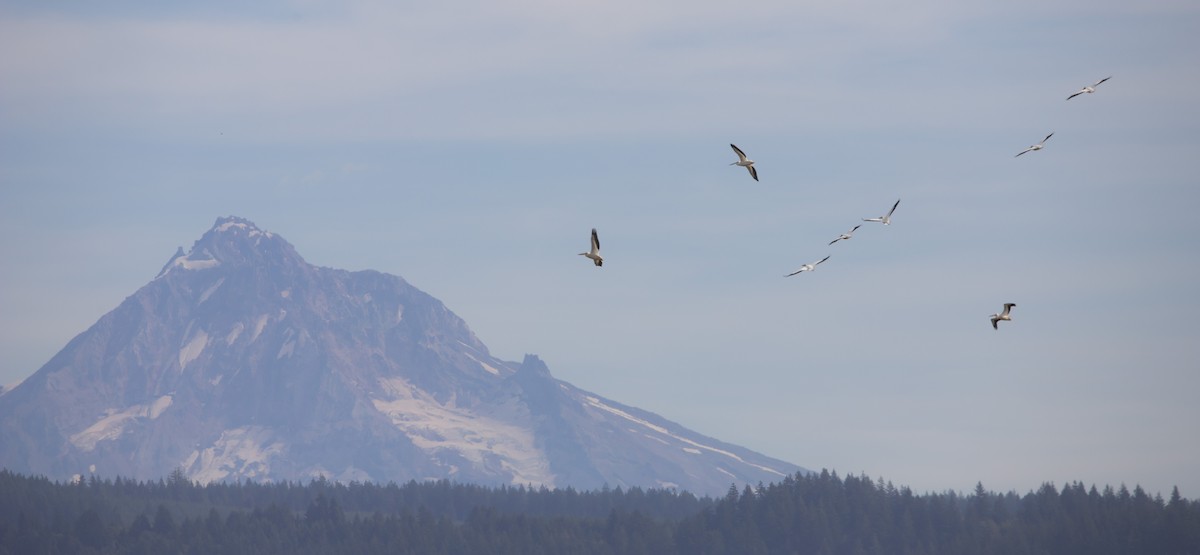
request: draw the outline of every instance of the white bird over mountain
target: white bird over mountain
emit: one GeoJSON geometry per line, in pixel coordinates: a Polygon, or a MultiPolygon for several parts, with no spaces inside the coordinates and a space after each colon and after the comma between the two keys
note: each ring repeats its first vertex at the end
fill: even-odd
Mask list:
{"type": "Polygon", "coordinates": [[[900,198],[896,202],[886,215],[881,216],[876,218],[871,218],[863,219],[863,221],[868,222],[879,222],[885,225],[890,225],[890,218],[894,212],[896,208],[900,202],[900,198]]]}
{"type": "Polygon", "coordinates": [[[754,161],[747,158],[744,152],[735,145],[731,144],[730,145],[740,159],[738,161],[730,164],[740,166],[746,168],[755,181],[758,181],[757,172],[753,165],[754,161]]]}
{"type": "Polygon", "coordinates": [[[599,255],[600,246],[596,229],[594,227],[591,231],[591,247],[589,252],[578,253],[594,261],[595,266],[603,266],[603,258],[599,255]]]}
{"type": "Polygon", "coordinates": [[[1085,86],[1078,91],[1068,96],[1066,100],[1069,100],[1075,97],[1085,93],[1090,94],[1095,92],[1095,88],[1112,77],[1110,76],[1105,78],[1104,78],[1089,86],[1085,86]]]}
{"type": "Polygon", "coordinates": [[[1006,303],[1002,306],[1004,307],[1002,312],[998,314],[993,314],[989,316],[994,329],[998,329],[998,322],[1002,320],[1005,321],[1012,321],[1010,314],[1011,309],[1016,306],[1015,303],[1006,303]]]}
{"type": "Polygon", "coordinates": [[[1035,151],[1040,150],[1044,147],[1044,142],[1054,135],[1053,131],[1040,142],[1034,145],[1032,145],[1023,151],[1014,156],[1016,157],[1031,151],[1035,151]]]}
{"type": "Polygon", "coordinates": [[[817,265],[818,265],[829,259],[830,257],[828,254],[826,257],[814,263],[806,264],[802,266],[796,271],[786,275],[785,277],[790,277],[797,274],[808,271],[814,271],[817,265]]]}
{"type": "Polygon", "coordinates": [[[849,231],[840,235],[828,244],[831,245],[841,240],[847,240],[851,239],[853,234],[861,225],[861,224],[855,226],[849,231]]]}

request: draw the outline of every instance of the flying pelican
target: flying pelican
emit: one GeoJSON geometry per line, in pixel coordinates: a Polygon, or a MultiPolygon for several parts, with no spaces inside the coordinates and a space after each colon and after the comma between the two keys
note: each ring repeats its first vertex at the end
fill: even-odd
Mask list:
{"type": "Polygon", "coordinates": [[[998,329],[998,322],[1002,320],[1007,321],[1011,321],[1010,312],[1011,309],[1016,306],[1015,303],[1005,303],[1003,306],[1004,308],[1002,313],[990,315],[990,319],[994,329],[998,329]]]}
{"type": "Polygon", "coordinates": [[[747,158],[744,152],[735,145],[731,144],[730,145],[740,159],[738,161],[730,164],[740,166],[746,168],[755,181],[758,181],[757,172],[753,165],[754,161],[747,158]]]}
{"type": "Polygon", "coordinates": [[[802,266],[796,271],[786,275],[785,277],[790,277],[797,274],[808,271],[814,271],[817,265],[818,265],[829,259],[831,257],[828,255],[819,261],[810,264],[806,264],[802,266]]]}
{"type": "Polygon", "coordinates": [[[875,218],[863,219],[863,221],[868,222],[880,222],[886,225],[890,225],[890,218],[893,213],[900,202],[899,198],[886,215],[879,217],[875,218]]]}
{"type": "Polygon", "coordinates": [[[1112,77],[1110,76],[1105,78],[1104,78],[1089,86],[1085,86],[1078,91],[1068,96],[1066,100],[1069,100],[1073,98],[1082,94],[1086,93],[1090,94],[1095,92],[1095,88],[1112,77]]]}
{"type": "Polygon", "coordinates": [[[1044,147],[1044,142],[1050,138],[1054,133],[1052,132],[1045,137],[1042,141],[1036,144],[1029,147],[1015,156],[1019,156],[1027,152],[1040,150],[1044,147]]]}
{"type": "Polygon", "coordinates": [[[849,232],[841,234],[840,236],[829,243],[830,246],[840,240],[846,240],[851,239],[853,234],[861,225],[860,224],[853,227],[849,232]]]}
{"type": "Polygon", "coordinates": [[[591,231],[591,248],[589,252],[578,253],[592,260],[596,266],[603,266],[603,259],[598,252],[600,248],[597,231],[594,227],[591,231]]]}

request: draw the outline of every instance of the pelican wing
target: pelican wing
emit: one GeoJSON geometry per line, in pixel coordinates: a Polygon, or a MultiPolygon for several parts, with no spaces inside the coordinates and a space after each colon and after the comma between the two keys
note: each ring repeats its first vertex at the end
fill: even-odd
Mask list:
{"type": "Polygon", "coordinates": [[[899,198],[887,214],[887,217],[890,217],[898,206],[900,202],[899,198]]]}
{"type": "Polygon", "coordinates": [[[731,148],[735,151],[741,161],[743,161],[747,158],[744,152],[735,145],[730,143],[731,148]]]}
{"type": "Polygon", "coordinates": [[[1040,145],[1044,144],[1047,140],[1053,136],[1054,132],[1052,132],[1046,136],[1039,144],[1040,145]]]}
{"type": "Polygon", "coordinates": [[[1019,156],[1031,151],[1034,150],[1032,147],[1030,147],[1015,155],[1015,157],[1019,157],[1019,156]]]}
{"type": "Polygon", "coordinates": [[[755,167],[752,165],[748,165],[750,166],[746,166],[750,174],[755,181],[759,181],[755,167]]]}
{"type": "Polygon", "coordinates": [[[1112,78],[1110,76],[1096,82],[1096,83],[1091,86],[1094,87],[1098,86],[1108,80],[1112,78]]]}
{"type": "Polygon", "coordinates": [[[830,242],[829,245],[833,244],[840,240],[847,239],[851,238],[852,234],[861,226],[861,224],[854,226],[849,232],[839,235],[839,237],[830,242]]]}
{"type": "Polygon", "coordinates": [[[824,262],[830,258],[830,255],[828,255],[819,261],[813,264],[814,267],[824,262]]]}
{"type": "Polygon", "coordinates": [[[1074,93],[1069,96],[1068,96],[1066,100],[1069,100],[1086,92],[1086,89],[1081,89],[1081,90],[1074,93]]]}
{"type": "Polygon", "coordinates": [[[591,251],[593,254],[598,252],[600,248],[600,244],[598,239],[598,235],[597,230],[593,228],[591,232],[591,251]]]}

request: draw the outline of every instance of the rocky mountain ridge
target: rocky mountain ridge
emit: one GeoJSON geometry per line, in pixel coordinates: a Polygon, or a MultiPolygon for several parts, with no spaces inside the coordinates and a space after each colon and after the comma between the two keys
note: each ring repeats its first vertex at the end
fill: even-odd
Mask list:
{"type": "Polygon", "coordinates": [[[288,242],[240,217],[221,218],[186,253],[181,248],[152,280],[72,341],[32,376],[0,397],[0,466],[61,479],[92,473],[154,479],[181,467],[193,480],[298,480],[323,476],[339,480],[403,481],[447,478],[466,482],[586,488],[608,486],[675,487],[698,493],[721,494],[732,484],[771,482],[803,469],[699,434],[650,413],[605,399],[553,378],[544,362],[530,354],[520,363],[496,359],[463,322],[440,302],[395,276],[373,271],[352,272],[308,265],[288,242]]]}

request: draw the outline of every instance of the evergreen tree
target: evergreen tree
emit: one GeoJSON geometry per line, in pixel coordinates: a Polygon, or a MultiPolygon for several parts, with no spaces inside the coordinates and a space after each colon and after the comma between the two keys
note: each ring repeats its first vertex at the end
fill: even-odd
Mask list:
{"type": "Polygon", "coordinates": [[[176,524],[173,516],[164,504],[159,504],[154,519],[152,530],[156,533],[163,535],[171,535],[175,530],[176,524]]]}
{"type": "Polygon", "coordinates": [[[89,509],[79,515],[75,523],[73,532],[76,538],[85,546],[98,549],[109,544],[111,539],[109,531],[95,510],[89,509]]]}

